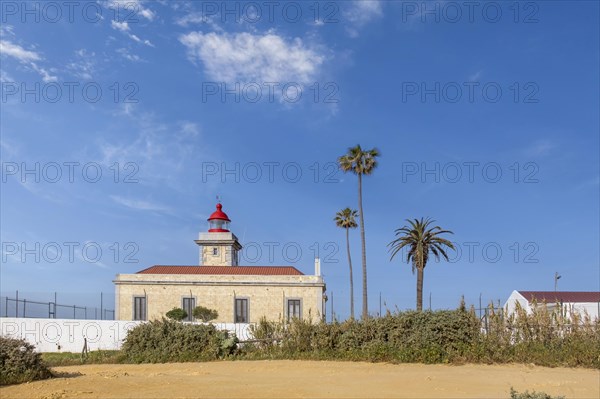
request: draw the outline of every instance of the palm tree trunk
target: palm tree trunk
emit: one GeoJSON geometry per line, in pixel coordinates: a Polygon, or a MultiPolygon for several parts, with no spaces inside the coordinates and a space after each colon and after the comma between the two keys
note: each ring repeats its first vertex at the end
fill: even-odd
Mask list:
{"type": "Polygon", "coordinates": [[[416,301],[417,311],[422,311],[423,288],[424,269],[421,267],[417,267],[417,296],[416,301]]]}
{"type": "Polygon", "coordinates": [[[361,234],[362,256],[362,270],[363,290],[362,294],[363,298],[362,311],[362,318],[366,320],[368,317],[368,306],[367,283],[367,275],[366,252],[366,244],[364,222],[364,218],[362,200],[362,175],[358,172],[358,192],[359,208],[360,226],[361,234]]]}
{"type": "Polygon", "coordinates": [[[351,257],[349,239],[349,229],[347,226],[346,228],[347,253],[349,265],[350,287],[350,307],[351,319],[354,319],[354,301],[353,280],[353,271],[351,257]]]}

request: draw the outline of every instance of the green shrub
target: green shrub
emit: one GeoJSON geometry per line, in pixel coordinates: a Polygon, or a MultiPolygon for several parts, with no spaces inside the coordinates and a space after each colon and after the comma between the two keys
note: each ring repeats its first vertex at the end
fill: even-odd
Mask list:
{"type": "Polygon", "coordinates": [[[389,313],[385,317],[329,323],[321,322],[313,324],[310,320],[293,319],[289,323],[261,320],[250,330],[258,342],[253,345],[244,345],[242,355],[254,359],[314,359],[435,363],[532,363],[544,366],[589,367],[600,368],[600,321],[580,320],[575,316],[569,319],[542,307],[529,314],[522,310],[507,318],[490,308],[486,333],[472,308],[469,312],[464,305],[455,310],[417,312],[413,311],[389,313]]]}
{"type": "Polygon", "coordinates": [[[40,353],[35,352],[35,347],[24,340],[4,337],[0,337],[0,385],[14,384],[36,380],[48,378],[52,376],[50,371],[42,360],[40,353]]]}
{"type": "Polygon", "coordinates": [[[200,320],[204,322],[208,322],[214,320],[218,318],[218,312],[215,310],[210,309],[202,306],[196,306],[193,311],[193,315],[195,318],[200,320]]]}
{"type": "Polygon", "coordinates": [[[219,331],[212,325],[200,325],[181,323],[162,318],[164,319],[141,324],[130,330],[124,342],[122,349],[125,358],[129,361],[137,363],[150,363],[173,362],[201,361],[214,360],[232,353],[237,345],[237,338],[231,337],[227,331],[219,331]]]}
{"type": "Polygon", "coordinates": [[[169,311],[166,313],[166,317],[172,320],[179,321],[180,321],[184,319],[188,316],[187,312],[184,309],[180,308],[173,308],[173,309],[169,311]]]}

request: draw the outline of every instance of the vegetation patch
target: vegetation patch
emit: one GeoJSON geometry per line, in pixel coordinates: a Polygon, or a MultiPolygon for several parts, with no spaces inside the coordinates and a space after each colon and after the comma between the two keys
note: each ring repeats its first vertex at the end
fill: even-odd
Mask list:
{"type": "Polygon", "coordinates": [[[14,384],[49,378],[53,375],[43,361],[40,353],[35,352],[35,347],[24,340],[4,337],[0,337],[0,385],[14,384]]]}
{"type": "Polygon", "coordinates": [[[162,318],[164,319],[141,324],[129,331],[122,348],[123,354],[126,360],[135,363],[154,363],[173,362],[206,361],[213,360],[227,356],[233,353],[237,345],[237,339],[229,335],[228,331],[218,331],[214,325],[182,323],[162,318]]]}
{"type": "Polygon", "coordinates": [[[577,316],[568,317],[547,310],[545,306],[536,308],[532,314],[528,314],[522,309],[517,309],[516,314],[506,317],[493,311],[490,307],[486,325],[481,322],[472,309],[468,312],[462,304],[458,310],[431,311],[419,312],[413,311],[389,313],[385,317],[329,323],[312,323],[308,320],[294,319],[288,323],[262,320],[251,328],[257,342],[243,346],[241,356],[253,359],[309,359],[434,363],[532,363],[537,365],[552,366],[600,368],[600,321],[582,320],[577,316]]]}
{"type": "Polygon", "coordinates": [[[46,364],[50,367],[66,366],[84,364],[114,364],[123,363],[125,359],[121,351],[117,350],[95,350],[87,353],[87,356],[82,357],[81,353],[61,352],[63,353],[42,353],[42,358],[46,364]]]}
{"type": "Polygon", "coordinates": [[[510,394],[510,399],[565,399],[565,396],[552,396],[546,393],[533,391],[530,393],[527,391],[520,393],[515,390],[511,387],[510,394]]]}

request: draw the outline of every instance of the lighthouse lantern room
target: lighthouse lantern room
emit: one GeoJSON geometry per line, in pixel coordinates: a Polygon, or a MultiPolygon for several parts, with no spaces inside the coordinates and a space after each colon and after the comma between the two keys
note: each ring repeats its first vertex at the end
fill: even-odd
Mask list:
{"type": "Polygon", "coordinates": [[[194,241],[200,246],[200,265],[209,266],[238,266],[238,254],[242,247],[237,238],[229,229],[231,221],[225,212],[222,211],[222,205],[218,203],[214,212],[208,217],[209,228],[207,233],[203,232],[199,234],[199,239],[194,241]]]}
{"type": "Polygon", "coordinates": [[[229,225],[231,221],[228,217],[222,210],[222,206],[219,202],[216,206],[217,210],[211,214],[208,219],[209,225],[209,232],[229,232],[229,225]]]}

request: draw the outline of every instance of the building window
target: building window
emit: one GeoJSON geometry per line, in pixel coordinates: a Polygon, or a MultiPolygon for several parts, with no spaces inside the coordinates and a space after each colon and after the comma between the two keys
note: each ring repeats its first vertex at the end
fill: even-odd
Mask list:
{"type": "Polygon", "coordinates": [[[288,299],[287,302],[287,311],[288,321],[292,319],[292,318],[296,318],[301,319],[301,300],[299,299],[288,299]]]}
{"type": "Polygon", "coordinates": [[[196,307],[195,302],[195,298],[191,297],[186,297],[182,298],[182,309],[186,310],[187,316],[184,320],[185,321],[190,321],[190,322],[194,320],[193,313],[194,308],[196,307]]]}
{"type": "Polygon", "coordinates": [[[146,314],[147,316],[146,307],[146,297],[144,296],[135,296],[134,299],[133,320],[146,320],[146,314]]]}
{"type": "Polygon", "coordinates": [[[219,251],[217,247],[213,247],[212,250],[213,257],[214,256],[218,256],[219,252],[219,251]]]}
{"type": "Polygon", "coordinates": [[[234,323],[249,323],[248,310],[248,299],[242,298],[235,298],[235,308],[234,323]]]}

